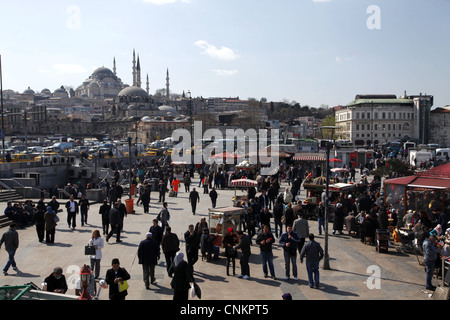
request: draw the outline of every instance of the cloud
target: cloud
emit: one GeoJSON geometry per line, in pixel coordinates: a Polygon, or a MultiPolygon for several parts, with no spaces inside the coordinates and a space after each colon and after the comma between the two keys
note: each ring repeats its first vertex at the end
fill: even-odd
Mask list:
{"type": "Polygon", "coordinates": [[[79,65],[73,64],[54,64],[52,68],[62,73],[68,73],[73,74],[86,73],[87,71],[85,68],[79,65]]]}
{"type": "Polygon", "coordinates": [[[351,60],[352,59],[348,57],[344,57],[336,56],[335,61],[335,62],[340,64],[346,62],[350,62],[351,60]]]}
{"type": "Polygon", "coordinates": [[[176,2],[189,3],[192,1],[190,0],[142,0],[143,2],[152,4],[157,5],[162,5],[176,3],[176,2]]]}
{"type": "Polygon", "coordinates": [[[200,40],[196,42],[195,41],[194,45],[204,50],[203,51],[202,53],[207,55],[211,57],[212,58],[220,60],[226,60],[230,61],[239,58],[239,56],[231,49],[227,47],[222,46],[220,49],[204,40],[200,40]]]}
{"type": "Polygon", "coordinates": [[[239,72],[235,69],[230,70],[222,69],[213,69],[212,71],[218,75],[221,76],[231,76],[239,72]]]}

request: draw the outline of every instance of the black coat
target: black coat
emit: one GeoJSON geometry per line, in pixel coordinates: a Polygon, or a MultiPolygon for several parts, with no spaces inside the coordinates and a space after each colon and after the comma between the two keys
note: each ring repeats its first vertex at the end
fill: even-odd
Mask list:
{"type": "Polygon", "coordinates": [[[127,290],[123,291],[124,292],[119,292],[119,288],[118,284],[115,284],[114,281],[117,278],[122,278],[123,281],[129,280],[130,276],[128,272],[127,272],[125,268],[120,267],[116,275],[114,271],[112,268],[108,270],[106,274],[105,281],[108,285],[109,287],[109,299],[112,300],[120,299],[124,299],[127,294],[127,290]]]}

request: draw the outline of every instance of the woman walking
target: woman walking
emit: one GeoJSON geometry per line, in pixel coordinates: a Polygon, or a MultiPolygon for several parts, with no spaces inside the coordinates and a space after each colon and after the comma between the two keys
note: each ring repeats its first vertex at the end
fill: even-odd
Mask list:
{"type": "Polygon", "coordinates": [[[101,232],[97,229],[93,231],[92,236],[88,243],[89,246],[94,246],[95,250],[95,255],[93,255],[89,256],[90,260],[90,267],[92,271],[93,271],[95,275],[95,279],[99,278],[100,272],[100,264],[102,257],[102,249],[104,246],[104,240],[101,236],[100,233],[101,232]]]}

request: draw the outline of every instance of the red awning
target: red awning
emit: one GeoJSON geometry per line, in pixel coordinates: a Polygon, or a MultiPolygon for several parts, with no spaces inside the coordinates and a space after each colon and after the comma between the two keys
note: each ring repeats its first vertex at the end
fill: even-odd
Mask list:
{"type": "Polygon", "coordinates": [[[410,183],[408,185],[409,188],[428,188],[433,189],[431,188],[440,189],[445,189],[450,190],[450,179],[439,179],[433,178],[419,177],[410,183]]]}
{"type": "Polygon", "coordinates": [[[307,153],[301,154],[303,153],[298,153],[294,155],[293,160],[298,161],[326,161],[326,157],[322,154],[316,153],[307,153]]]}
{"type": "Polygon", "coordinates": [[[403,177],[399,178],[389,179],[384,181],[384,184],[397,185],[401,185],[405,186],[417,179],[417,176],[406,176],[408,177],[403,177]]]}

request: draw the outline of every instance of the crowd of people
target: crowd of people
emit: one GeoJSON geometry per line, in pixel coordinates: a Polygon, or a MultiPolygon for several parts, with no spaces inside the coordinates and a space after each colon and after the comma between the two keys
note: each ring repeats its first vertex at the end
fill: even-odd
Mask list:
{"type": "MultiPolygon", "coordinates": [[[[143,205],[144,214],[149,213],[150,194],[157,187],[161,209],[145,236],[139,244],[137,254],[143,269],[143,280],[146,288],[150,289],[156,282],[155,269],[163,252],[167,275],[174,278],[171,283],[175,299],[187,299],[189,290],[195,282],[194,268],[200,256],[207,262],[217,260],[221,250],[226,258],[226,276],[236,275],[236,259],[239,258],[240,268],[239,278],[250,279],[249,262],[254,245],[258,249],[264,276],[277,280],[274,265],[273,245],[278,245],[282,248],[285,268],[284,280],[298,280],[297,260],[302,264],[305,258],[309,284],[311,288],[320,288],[319,263],[324,256],[323,250],[309,226],[304,207],[300,198],[303,180],[310,178],[316,168],[303,166],[285,166],[275,175],[266,178],[245,170],[227,175],[222,170],[214,171],[198,167],[199,185],[210,198],[211,204],[215,207],[219,190],[227,187],[229,181],[243,177],[255,178],[259,186],[248,188],[246,200],[235,205],[244,208],[239,227],[225,230],[220,247],[216,242],[218,234],[210,234],[210,229],[204,217],[196,225],[190,224],[184,234],[185,252],[180,251],[180,240],[170,227],[170,212],[165,197],[169,190],[179,192],[180,181],[173,183],[177,177],[157,166],[148,169],[145,163],[135,167],[133,180],[136,190],[137,205],[143,205]],[[288,182],[289,187],[281,189],[281,181],[288,182]]],[[[323,234],[326,205],[331,209],[333,220],[332,235],[342,235],[344,230],[358,236],[363,243],[368,237],[372,243],[376,244],[376,230],[400,227],[409,227],[424,237],[419,246],[426,258],[427,268],[427,289],[433,289],[429,274],[434,267],[428,261],[438,261],[432,246],[436,246],[434,239],[443,240],[446,246],[439,249],[444,254],[449,251],[448,229],[449,217],[447,212],[436,213],[423,211],[416,213],[411,211],[403,217],[395,208],[384,202],[378,181],[369,182],[364,174],[353,191],[344,192],[328,203],[323,193],[315,212],[318,223],[317,234],[323,234]]],[[[101,276],[100,265],[104,238],[108,242],[115,234],[117,243],[121,242],[120,237],[127,211],[121,200],[123,189],[120,184],[120,173],[116,167],[113,186],[108,189],[108,196],[98,210],[102,218],[102,230],[95,230],[88,244],[95,247],[95,254],[89,256],[91,269],[96,280],[101,276]]],[[[35,206],[28,200],[23,205],[10,203],[4,212],[17,224],[26,226],[35,223],[40,242],[53,243],[60,204],[54,195],[47,204],[42,198],[35,206]]],[[[87,224],[90,205],[83,193],[73,191],[68,199],[63,200],[67,215],[68,228],[76,229],[75,215],[81,211],[81,225],[87,224]]],[[[129,273],[121,267],[118,259],[114,258],[104,280],[110,286],[109,299],[125,299],[127,290],[118,291],[116,283],[129,280],[129,273]]],[[[192,187],[191,172],[186,171],[182,180],[194,216],[200,197],[196,189],[192,187]]],[[[53,272],[53,276],[60,276],[59,269],[53,272]]],[[[15,266],[13,256],[9,264],[15,266]]]]}

